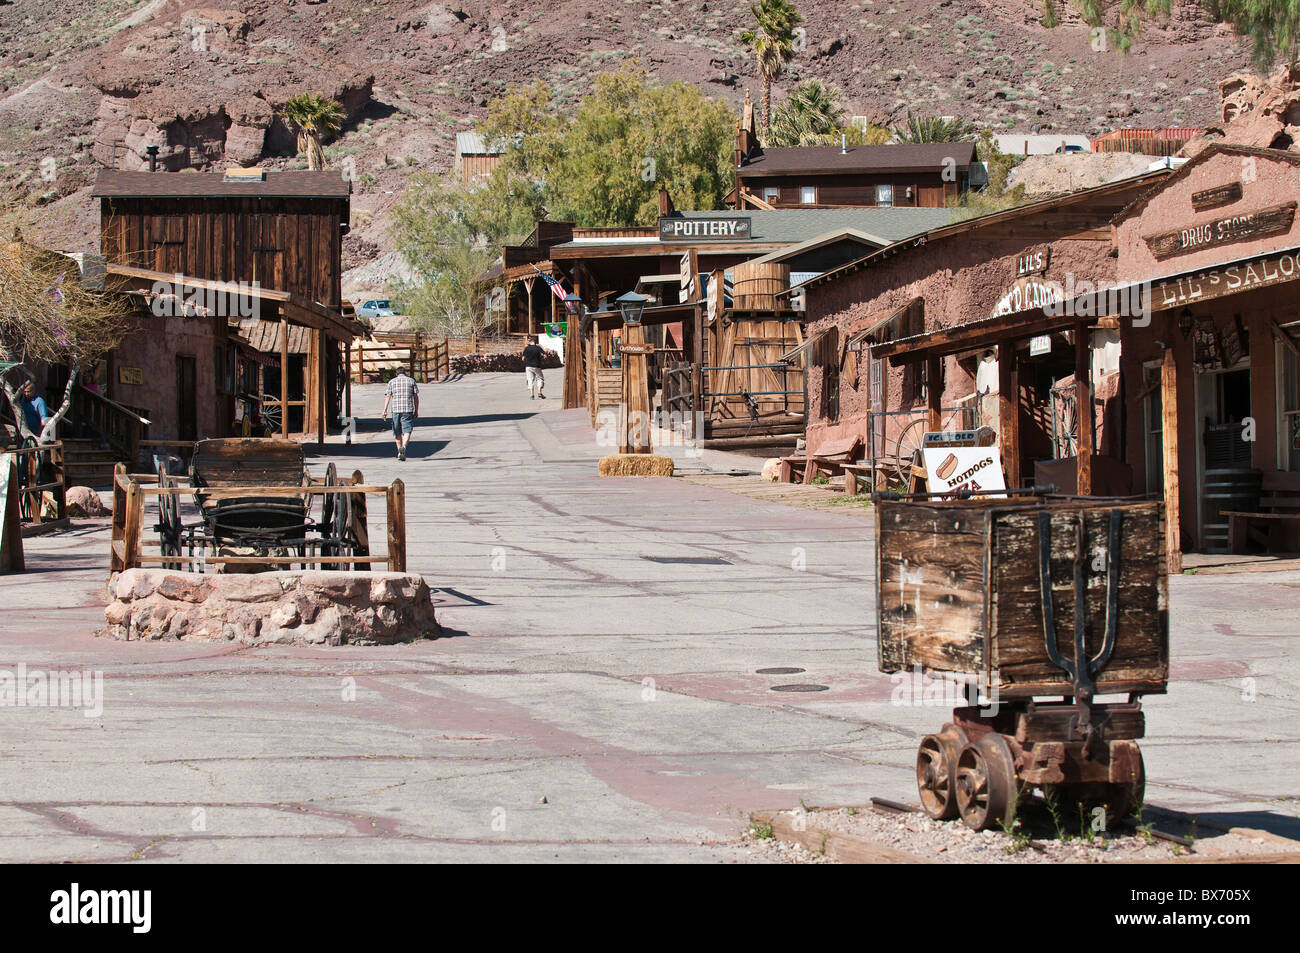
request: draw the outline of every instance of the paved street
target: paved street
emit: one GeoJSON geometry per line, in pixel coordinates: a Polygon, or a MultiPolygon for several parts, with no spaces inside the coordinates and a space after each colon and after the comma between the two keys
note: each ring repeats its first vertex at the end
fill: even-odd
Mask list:
{"type": "MultiPolygon", "coordinates": [[[[772,503],[683,480],[599,479],[594,462],[601,453],[583,411],[561,410],[561,371],[550,371],[548,401],[530,402],[520,376],[480,375],[422,388],[424,416],[405,464],[377,420],[382,387],[355,389],[357,415],[370,415],[352,447],[332,446],[326,457],[375,481],[406,481],[410,566],[443,592],[444,639],[390,647],[252,648],[203,643],[124,643],[90,636],[102,622],[107,521],[84,521],[67,533],[27,540],[29,574],[0,578],[0,668],[103,670],[104,713],[93,719],[71,710],[0,708],[0,860],[373,861],[732,861],[750,856],[734,845],[749,810],[807,804],[862,804],[872,795],[914,801],[913,759],[918,736],[944,722],[945,708],[890,704],[892,682],[875,670],[870,520],[772,503]],[[826,686],[819,692],[775,692],[789,682],[826,686]],[[764,676],[756,670],[786,665],[805,672],[764,676]]],[[[1171,584],[1174,679],[1169,696],[1148,698],[1148,800],[1298,836],[1300,572],[1177,577],[1171,584]]],[[[724,472],[744,459],[708,453],[682,467],[724,472]]]]}

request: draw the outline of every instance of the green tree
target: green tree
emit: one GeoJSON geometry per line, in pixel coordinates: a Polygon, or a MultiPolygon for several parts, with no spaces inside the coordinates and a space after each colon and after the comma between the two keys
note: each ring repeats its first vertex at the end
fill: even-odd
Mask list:
{"type": "Polygon", "coordinates": [[[1023,184],[1008,189],[1008,181],[1011,170],[1024,161],[1025,157],[1001,152],[991,131],[983,130],[977,138],[977,154],[988,171],[989,183],[981,190],[968,192],[960,197],[948,200],[947,205],[953,215],[954,220],[964,220],[978,217],[1022,205],[1028,202],[1023,184]]]}
{"type": "Polygon", "coordinates": [[[804,19],[788,0],[762,0],[751,9],[756,25],[740,33],[740,41],[753,50],[763,86],[762,112],[764,133],[771,129],[771,89],[773,81],[780,77],[796,51],[796,28],[804,19]]]}
{"type": "Polygon", "coordinates": [[[940,143],[964,141],[973,138],[977,131],[972,123],[958,117],[916,116],[909,109],[906,123],[894,128],[894,138],[899,143],[940,143]]]}
{"type": "Polygon", "coordinates": [[[816,80],[808,80],[798,85],[774,110],[771,128],[766,138],[766,144],[772,146],[802,146],[822,144],[837,141],[842,132],[847,132],[844,122],[845,110],[840,104],[835,91],[816,80]]]}
{"type": "Polygon", "coordinates": [[[1300,57],[1300,0],[1220,0],[1205,4],[1213,16],[1232,25],[1236,33],[1251,39],[1254,65],[1259,72],[1267,72],[1280,58],[1287,64],[1289,85],[1295,86],[1298,61],[1300,57]]]}
{"type": "Polygon", "coordinates": [[[283,117],[295,128],[298,138],[298,150],[306,154],[308,169],[319,170],[324,168],[323,141],[337,135],[341,128],[344,117],[343,109],[339,103],[320,94],[304,93],[287,100],[282,110],[283,117]]]}
{"type": "Polygon", "coordinates": [[[537,192],[530,182],[499,167],[487,181],[469,186],[450,175],[415,174],[394,212],[396,247],[415,273],[415,279],[391,281],[388,294],[403,301],[414,327],[459,336],[481,331],[490,321],[482,297],[490,291],[481,282],[481,277],[496,259],[501,245],[517,243],[532,229],[535,219],[542,214],[537,192]]]}
{"type": "Polygon", "coordinates": [[[707,97],[693,84],[652,82],[636,64],[597,76],[592,91],[575,111],[560,114],[547,87],[514,88],[492,105],[480,132],[487,139],[509,144],[499,169],[517,189],[534,182],[539,201],[551,218],[569,219],[586,226],[638,225],[653,220],[657,213],[659,187],[665,187],[679,206],[700,209],[719,208],[732,184],[730,157],[735,118],[728,105],[707,97]]]}
{"type": "MultiPolygon", "coordinates": [[[[1069,0],[1084,22],[1093,32],[1095,49],[1099,47],[1098,41],[1104,37],[1105,42],[1099,49],[1114,49],[1126,54],[1130,51],[1133,41],[1141,34],[1143,21],[1154,16],[1168,17],[1171,7],[1171,0],[1069,0]]],[[[1059,21],[1055,0],[1044,0],[1043,24],[1050,29],[1058,25],[1059,21]]]]}

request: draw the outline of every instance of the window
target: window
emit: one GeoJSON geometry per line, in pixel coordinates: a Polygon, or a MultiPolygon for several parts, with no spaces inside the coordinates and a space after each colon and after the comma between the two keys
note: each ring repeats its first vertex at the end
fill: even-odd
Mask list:
{"type": "Polygon", "coordinates": [[[876,186],[876,206],[891,206],[894,204],[893,199],[893,186],[888,184],[882,184],[876,186]]]}
{"type": "Polygon", "coordinates": [[[762,197],[765,202],[772,205],[779,203],[780,199],[780,191],[779,187],[764,187],[762,197]]]}
{"type": "Polygon", "coordinates": [[[801,204],[809,205],[816,204],[817,200],[817,191],[815,186],[803,186],[800,191],[801,199],[801,204]]]}

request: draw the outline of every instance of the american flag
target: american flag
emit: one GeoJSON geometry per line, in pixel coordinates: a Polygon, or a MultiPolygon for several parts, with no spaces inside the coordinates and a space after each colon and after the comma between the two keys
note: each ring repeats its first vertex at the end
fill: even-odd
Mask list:
{"type": "Polygon", "coordinates": [[[534,269],[544,280],[560,301],[564,301],[567,295],[560,281],[551,275],[545,272],[533,265],[534,269]]]}

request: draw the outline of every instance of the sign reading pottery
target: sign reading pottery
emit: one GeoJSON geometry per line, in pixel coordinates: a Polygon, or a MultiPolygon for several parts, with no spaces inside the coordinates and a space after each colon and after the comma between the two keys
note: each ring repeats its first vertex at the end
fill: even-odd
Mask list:
{"type": "Polygon", "coordinates": [[[1001,316],[1033,309],[1041,309],[1064,301],[1064,290],[1059,282],[1045,280],[1039,277],[1032,276],[1019,278],[1001,297],[994,308],[993,316],[1001,316]]]}
{"type": "Polygon", "coordinates": [[[1162,259],[1178,254],[1251,239],[1261,238],[1284,233],[1290,230],[1294,219],[1297,203],[1293,201],[1263,209],[1227,216],[1213,221],[1143,237],[1155,258],[1162,259]]]}
{"type": "Polygon", "coordinates": [[[665,243],[729,241],[748,241],[751,237],[753,220],[749,217],[725,216],[708,216],[704,217],[660,217],[659,222],[659,240],[665,243]]]}
{"type": "Polygon", "coordinates": [[[1151,294],[1152,309],[1158,311],[1213,299],[1240,292],[1249,291],[1300,278],[1300,252],[1291,251],[1210,269],[1196,274],[1154,283],[1151,294]]]}
{"type": "Polygon", "coordinates": [[[939,447],[923,447],[922,454],[930,493],[943,493],[959,491],[1005,491],[1005,481],[998,447],[957,446],[939,447]]]}

